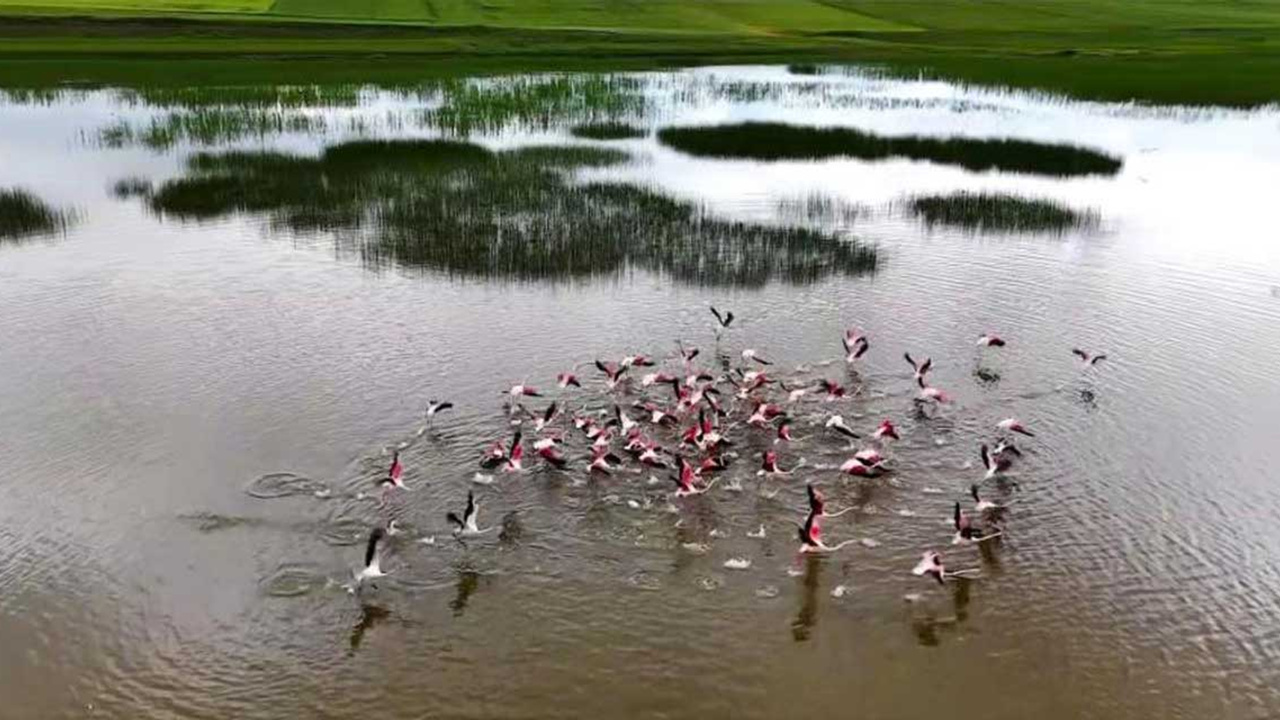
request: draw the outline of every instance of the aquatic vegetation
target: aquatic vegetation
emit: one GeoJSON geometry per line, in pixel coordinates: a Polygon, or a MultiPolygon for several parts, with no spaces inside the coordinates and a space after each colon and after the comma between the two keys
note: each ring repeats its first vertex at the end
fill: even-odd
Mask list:
{"type": "Polygon", "coordinates": [[[148,180],[144,178],[134,177],[125,177],[113,183],[110,191],[112,196],[118,199],[126,199],[137,196],[145,196],[150,194],[152,190],[152,183],[148,180]]]}
{"type": "Polygon", "coordinates": [[[978,231],[1015,232],[1063,232],[1068,230],[1096,228],[1100,221],[1096,211],[1079,211],[1053,201],[1004,194],[959,192],[954,194],[916,197],[907,201],[907,207],[911,213],[921,218],[929,225],[941,224],[978,231]]]}
{"type": "Polygon", "coordinates": [[[120,90],[116,94],[117,99],[124,104],[133,106],[142,105],[170,109],[195,109],[225,106],[249,108],[351,107],[358,105],[360,98],[360,86],[352,84],[324,85],[284,85],[254,84],[231,86],[150,87],[120,90]]]}
{"type": "Polygon", "coordinates": [[[152,118],[147,123],[136,125],[123,120],[99,130],[99,142],[108,147],[124,147],[137,144],[154,149],[165,149],[182,142],[211,145],[252,137],[260,137],[287,132],[325,132],[325,119],[319,116],[275,109],[249,108],[201,108],[193,110],[168,113],[152,118]]]}
{"type": "Polygon", "coordinates": [[[815,224],[820,226],[851,225],[860,217],[866,214],[869,210],[866,206],[819,194],[813,194],[800,198],[789,198],[781,200],[777,203],[778,216],[790,222],[815,224]]]}
{"type": "Polygon", "coordinates": [[[660,130],[657,136],[662,143],[692,156],[772,161],[777,160],[814,160],[846,157],[872,161],[901,158],[958,166],[973,171],[997,170],[1061,177],[1116,174],[1122,166],[1122,160],[1097,151],[1066,144],[1054,144],[1012,139],[935,138],[916,136],[882,136],[852,128],[799,126],[780,123],[753,123],[700,127],[673,127],[660,130]]]}
{"type": "Polygon", "coordinates": [[[423,120],[426,125],[458,135],[467,135],[478,132],[495,132],[512,128],[545,130],[561,124],[612,121],[641,115],[646,106],[641,80],[632,77],[602,74],[570,74],[564,75],[513,76],[446,80],[439,83],[438,97],[439,105],[424,112],[423,120]]]}
{"type": "Polygon", "coordinates": [[[615,140],[641,138],[647,136],[647,129],[619,122],[603,122],[599,123],[580,124],[571,129],[573,136],[585,139],[604,140],[615,140]]]}
{"type": "Polygon", "coordinates": [[[73,218],[71,213],[55,209],[27,191],[19,189],[0,189],[0,241],[20,241],[29,238],[52,235],[63,231],[69,226],[73,218]]]}
{"type": "Polygon", "coordinates": [[[573,170],[626,162],[628,155],[615,149],[584,147],[532,147],[496,152],[468,143],[438,140],[350,143],[332,146],[316,158],[258,151],[195,155],[189,160],[189,176],[162,184],[146,201],[159,214],[196,220],[243,212],[266,213],[273,227],[300,233],[331,232],[375,269],[393,264],[473,277],[551,280],[614,274],[641,267],[695,284],[759,285],[774,279],[803,283],[835,273],[858,274],[875,270],[876,251],[851,239],[809,229],[741,223],[713,217],[695,205],[675,200],[648,189],[619,183],[574,183],[573,170]]]}

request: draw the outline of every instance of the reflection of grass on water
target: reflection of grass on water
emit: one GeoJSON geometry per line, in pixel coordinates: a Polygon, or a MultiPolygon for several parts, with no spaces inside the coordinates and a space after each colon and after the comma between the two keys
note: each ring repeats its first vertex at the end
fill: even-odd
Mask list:
{"type": "Polygon", "coordinates": [[[28,192],[20,189],[2,189],[0,193],[0,241],[20,241],[27,238],[52,235],[66,229],[71,220],[71,215],[67,212],[56,210],[28,192]]]}
{"type": "Polygon", "coordinates": [[[1008,139],[935,138],[916,136],[881,136],[851,128],[798,126],[779,123],[743,123],[734,125],[665,128],[658,133],[660,142],[693,156],[766,160],[803,160],[848,157],[867,160],[879,160],[898,157],[958,166],[975,171],[995,170],[1056,176],[1115,175],[1123,162],[1109,155],[1077,146],[1008,139]]]}
{"type": "Polygon", "coordinates": [[[1092,229],[1099,225],[1099,217],[1095,211],[1079,211],[1052,201],[1021,197],[1016,195],[960,192],[955,194],[917,197],[908,201],[907,208],[928,225],[941,224],[977,231],[1014,232],[1063,232],[1075,229],[1092,229]]]}
{"type": "Polygon", "coordinates": [[[566,171],[623,162],[629,156],[616,150],[584,147],[535,147],[495,153],[468,143],[443,141],[355,142],[328,148],[319,158],[259,152],[196,155],[189,161],[189,176],[163,184],[146,200],[157,212],[184,218],[212,218],[239,212],[266,213],[274,226],[298,232],[329,231],[351,244],[373,268],[391,264],[441,270],[468,276],[549,279],[604,276],[637,267],[665,273],[690,283],[757,285],[776,278],[801,283],[837,273],[858,274],[875,270],[875,250],[818,231],[734,222],[710,217],[697,207],[636,186],[611,183],[573,184],[566,171]]]}
{"type": "Polygon", "coordinates": [[[571,131],[574,136],[585,139],[602,140],[616,140],[642,138],[647,135],[647,131],[643,128],[619,122],[602,122],[598,123],[581,124],[573,127],[571,131]]]}

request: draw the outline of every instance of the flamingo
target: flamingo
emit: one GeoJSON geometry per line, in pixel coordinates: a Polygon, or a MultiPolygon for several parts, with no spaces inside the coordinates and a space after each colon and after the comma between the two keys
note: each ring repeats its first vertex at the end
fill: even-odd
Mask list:
{"type": "Polygon", "coordinates": [[[591,461],[588,467],[588,472],[596,472],[609,475],[620,466],[622,460],[612,453],[607,447],[593,447],[592,452],[591,461]]]}
{"type": "Polygon", "coordinates": [[[869,349],[869,343],[866,336],[855,330],[849,328],[842,339],[842,345],[845,352],[845,360],[847,364],[852,364],[864,355],[869,349]]]}
{"type": "Polygon", "coordinates": [[[365,582],[369,582],[376,590],[376,585],[372,581],[390,574],[382,570],[381,565],[384,551],[388,536],[384,528],[378,527],[371,532],[367,542],[363,568],[353,572],[354,584],[352,591],[358,591],[365,582]]]}
{"type": "Polygon", "coordinates": [[[1072,352],[1082,363],[1085,368],[1093,367],[1100,361],[1107,359],[1107,354],[1095,354],[1075,347],[1072,352]]]}
{"type": "Polygon", "coordinates": [[[920,388],[920,393],[919,400],[926,402],[931,401],[939,404],[943,404],[951,402],[951,396],[940,389],[927,384],[922,376],[916,380],[920,388]]]}
{"type": "Polygon", "coordinates": [[[806,487],[809,505],[810,513],[815,513],[822,517],[834,518],[856,509],[852,506],[833,513],[827,512],[825,498],[821,492],[810,482],[806,487]]]}
{"type": "Polygon", "coordinates": [[[468,491],[467,504],[461,519],[451,510],[446,515],[447,521],[453,525],[453,535],[459,539],[479,536],[489,532],[494,528],[479,529],[478,524],[478,516],[479,504],[474,497],[474,492],[468,491]]]}
{"type": "Polygon", "coordinates": [[[722,330],[728,330],[735,318],[733,312],[729,311],[722,315],[714,306],[710,306],[710,311],[715,317],[717,322],[716,333],[718,338],[722,330]]]}
{"type": "Polygon", "coordinates": [[[778,453],[774,450],[770,449],[762,452],[762,459],[761,468],[757,473],[758,476],[773,476],[777,475],[784,476],[792,475],[792,471],[782,470],[778,464],[778,453]]]}
{"type": "Polygon", "coordinates": [[[777,433],[774,443],[776,444],[782,442],[791,442],[793,438],[790,431],[791,426],[790,421],[784,418],[783,422],[778,426],[777,433]]]}
{"type": "Polygon", "coordinates": [[[882,462],[868,465],[858,458],[854,457],[847,460],[840,466],[840,471],[851,476],[864,477],[877,477],[882,474],[886,469],[882,462]]]}
{"type": "Polygon", "coordinates": [[[617,388],[622,381],[624,376],[628,369],[628,366],[621,366],[610,363],[607,364],[599,360],[595,360],[595,365],[600,372],[604,373],[606,377],[606,388],[611,391],[617,388]]]}
{"type": "Polygon", "coordinates": [[[562,470],[566,468],[568,464],[567,460],[558,447],[559,439],[554,437],[548,437],[537,440],[533,445],[534,451],[539,457],[556,468],[562,470]]]}
{"type": "Polygon", "coordinates": [[[835,546],[829,546],[824,543],[821,536],[820,514],[810,511],[803,526],[799,528],[799,535],[801,542],[800,553],[821,553],[837,551],[856,541],[852,539],[844,541],[835,546]]]}
{"type": "Polygon", "coordinates": [[[979,337],[976,344],[981,347],[1003,347],[1007,344],[1002,338],[992,333],[988,333],[979,337]]]}
{"type": "Polygon", "coordinates": [[[865,448],[855,453],[854,459],[866,466],[871,467],[882,466],[886,459],[876,448],[865,448]]]}
{"type": "Polygon", "coordinates": [[[393,488],[406,491],[410,489],[403,482],[403,466],[400,459],[400,453],[398,450],[393,453],[393,458],[386,477],[379,480],[379,484],[386,492],[393,488]]]}
{"type": "Polygon", "coordinates": [[[714,479],[709,483],[701,486],[697,484],[699,474],[688,462],[685,458],[679,456],[679,469],[678,474],[671,477],[677,486],[675,493],[676,497],[684,497],[706,493],[715,483],[714,479]]]}
{"type": "Polygon", "coordinates": [[[1012,462],[1006,458],[1001,457],[997,455],[993,455],[986,444],[980,445],[980,454],[983,464],[986,469],[984,480],[989,480],[1006,471],[1012,466],[1012,462]]]}
{"type": "Polygon", "coordinates": [[[900,437],[894,424],[888,419],[884,419],[873,433],[872,438],[878,441],[885,441],[889,439],[897,441],[900,437]]]}
{"type": "Polygon", "coordinates": [[[655,365],[654,360],[642,354],[624,356],[619,363],[620,367],[628,368],[633,367],[651,367],[655,365]]]}
{"type": "Polygon", "coordinates": [[[1035,437],[1034,433],[1029,430],[1017,419],[1011,417],[1000,421],[996,427],[1001,431],[1018,433],[1030,437],[1035,437]]]}
{"type": "Polygon", "coordinates": [[[978,513],[984,513],[998,510],[1006,508],[1007,504],[1000,504],[982,499],[979,493],[979,485],[976,483],[971,483],[970,488],[970,496],[975,500],[974,511],[978,513]]]}
{"type": "Polygon", "coordinates": [[[1002,535],[1001,531],[983,535],[974,525],[971,518],[961,509],[960,502],[954,503],[953,524],[956,532],[952,541],[952,545],[983,542],[1002,535]]]}
{"type": "Polygon", "coordinates": [[[842,399],[847,395],[847,389],[835,381],[827,379],[820,379],[817,386],[826,393],[825,402],[833,402],[842,399]]]}
{"type": "Polygon", "coordinates": [[[507,394],[514,398],[523,396],[532,397],[541,397],[541,393],[532,387],[521,383],[512,386],[506,393],[507,394]]]}
{"type": "Polygon", "coordinates": [[[541,432],[551,424],[555,419],[558,413],[558,403],[552,402],[546,409],[541,416],[533,416],[535,432],[541,432]]]}
{"type": "Polygon", "coordinates": [[[447,401],[439,402],[432,400],[429,401],[424,414],[429,422],[433,421],[435,416],[439,413],[454,407],[453,403],[447,401]]]}
{"type": "Polygon", "coordinates": [[[852,440],[861,439],[860,435],[847,426],[841,415],[831,415],[825,423],[825,428],[833,430],[852,440]]]}
{"type": "Polygon", "coordinates": [[[654,372],[642,376],[641,383],[642,387],[649,387],[658,384],[666,384],[676,380],[675,376],[662,372],[654,372]]]}
{"type": "Polygon", "coordinates": [[[486,467],[492,467],[502,463],[504,473],[517,472],[522,470],[522,461],[524,450],[521,442],[522,434],[517,428],[509,448],[503,448],[501,443],[497,443],[489,449],[486,460],[486,467]]]}
{"type": "Polygon", "coordinates": [[[921,560],[913,569],[913,574],[919,576],[929,575],[935,578],[939,584],[944,584],[947,577],[965,577],[975,575],[980,571],[976,568],[956,571],[948,571],[943,563],[941,554],[933,550],[924,552],[921,560]]]}
{"type": "Polygon", "coordinates": [[[904,358],[912,367],[915,379],[919,383],[925,381],[927,373],[931,371],[932,367],[932,358],[926,358],[923,363],[918,363],[913,359],[909,353],[904,353],[904,358]]]}
{"type": "Polygon", "coordinates": [[[754,427],[762,428],[767,426],[776,418],[780,416],[784,416],[785,412],[778,406],[761,401],[756,403],[755,407],[751,415],[747,420],[747,424],[754,427]]]}
{"type": "Polygon", "coordinates": [[[565,389],[571,386],[574,387],[581,388],[582,387],[580,382],[574,373],[570,372],[562,372],[557,375],[557,383],[560,389],[565,389]]]}

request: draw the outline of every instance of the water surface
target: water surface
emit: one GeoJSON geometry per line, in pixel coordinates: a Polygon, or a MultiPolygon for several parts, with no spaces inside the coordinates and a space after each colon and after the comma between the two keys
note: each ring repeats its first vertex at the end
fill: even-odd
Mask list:
{"type": "Polygon", "coordinates": [[[9,93],[0,105],[0,190],[21,189],[59,219],[0,243],[0,692],[3,717],[589,717],[920,717],[957,704],[989,718],[1268,718],[1280,711],[1280,512],[1279,385],[1266,366],[1280,351],[1280,249],[1270,228],[1274,179],[1280,172],[1280,112],[1094,104],[839,70],[798,77],[781,68],[708,68],[665,73],[458,80],[414,87],[118,89],[9,93]],[[841,461],[845,446],[814,429],[831,407],[806,406],[783,464],[809,463],[771,499],[758,496],[752,458],[769,440],[743,433],[743,459],[729,471],[748,492],[713,492],[671,513],[645,474],[593,480],[541,471],[474,485],[480,451],[509,432],[498,390],[521,381],[552,389],[555,372],[631,352],[668,356],[678,337],[716,359],[709,304],[740,317],[717,350],[732,361],[749,345],[786,368],[838,357],[842,328],[860,325],[873,345],[855,379],[838,364],[812,370],[863,388],[838,409],[862,431],[891,416],[903,431],[893,480],[849,481],[811,466],[841,461]],[[976,447],[1010,414],[1032,426],[1003,542],[984,551],[948,548],[950,506],[980,474],[976,447]],[[913,198],[1004,194],[1077,212],[1091,221],[1012,233],[990,223],[933,223],[912,213],[913,198]],[[782,134],[837,127],[892,152],[775,152],[766,139],[707,154],[662,140],[664,128],[740,129],[750,123],[785,124],[782,134]],[[342,589],[369,529],[386,518],[364,494],[402,443],[409,492],[391,508],[403,527],[379,590],[356,599],[342,589]],[[827,524],[828,537],[870,539],[831,557],[797,560],[793,537],[806,479],[824,484],[833,504],[860,508],[827,524]],[[917,417],[905,351],[935,358],[935,382],[957,398],[933,417],[917,417]],[[926,547],[983,570],[981,580],[938,588],[908,572],[926,547]],[[474,489],[493,535],[464,546],[450,540],[443,512],[458,509],[474,489]],[[421,435],[425,400],[448,397],[458,409],[421,435]],[[1110,361],[1083,375],[1069,352],[1074,345],[1108,353],[1110,361]],[[991,330],[1010,341],[1004,351],[979,353],[973,340],[991,330]],[[640,132],[575,132],[611,122],[640,132]]]}

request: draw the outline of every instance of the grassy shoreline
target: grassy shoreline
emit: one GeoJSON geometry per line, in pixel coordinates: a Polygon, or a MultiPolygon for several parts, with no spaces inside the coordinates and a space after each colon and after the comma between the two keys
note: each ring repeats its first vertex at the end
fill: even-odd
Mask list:
{"type": "Polygon", "coordinates": [[[547,70],[631,70],[707,64],[869,63],[894,73],[1057,93],[1084,99],[1172,104],[1207,104],[1245,107],[1280,102],[1280,36],[1268,28],[1220,29],[1197,32],[1132,29],[1123,32],[1067,31],[911,31],[766,34],[496,27],[488,26],[442,27],[408,23],[355,23],[261,15],[136,17],[57,14],[4,16],[14,9],[0,6],[0,87],[44,87],[69,83],[119,85],[218,83],[356,82],[396,83],[424,77],[547,70]]]}

